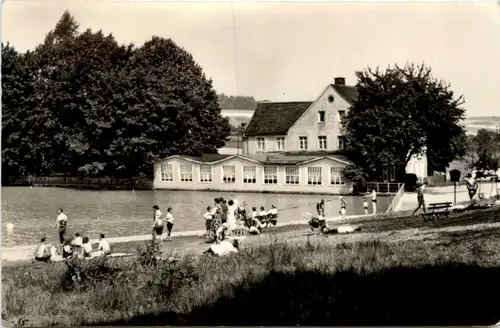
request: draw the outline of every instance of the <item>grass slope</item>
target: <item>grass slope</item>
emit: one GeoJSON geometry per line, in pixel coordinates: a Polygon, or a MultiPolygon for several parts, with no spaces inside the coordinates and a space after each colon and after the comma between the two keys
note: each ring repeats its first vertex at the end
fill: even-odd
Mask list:
{"type": "MultiPolygon", "coordinates": [[[[424,230],[434,229],[437,240],[383,240],[371,240],[353,243],[330,244],[339,236],[306,238],[294,240],[287,238],[286,231],[267,244],[259,247],[244,247],[239,255],[223,258],[185,256],[178,262],[152,262],[151,252],[144,251],[138,259],[77,262],[68,267],[63,264],[10,267],[3,271],[2,284],[3,292],[2,317],[7,324],[17,326],[121,325],[490,325],[500,321],[500,285],[498,278],[500,271],[500,228],[448,231],[436,228],[484,223],[500,222],[500,208],[452,215],[449,220],[426,226],[424,230]],[[81,278],[77,284],[70,278],[76,274],[81,278]]],[[[389,217],[365,223],[364,227],[373,231],[387,231],[423,226],[420,217],[389,217]]]]}

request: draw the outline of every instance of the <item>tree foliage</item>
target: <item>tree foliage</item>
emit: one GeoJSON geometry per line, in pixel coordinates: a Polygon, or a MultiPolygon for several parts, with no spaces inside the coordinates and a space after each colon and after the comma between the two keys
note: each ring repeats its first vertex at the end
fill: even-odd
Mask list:
{"type": "Polygon", "coordinates": [[[255,110],[257,106],[257,102],[254,97],[244,96],[232,96],[226,95],[223,93],[218,96],[219,105],[223,109],[228,109],[251,110],[255,110]]]}
{"type": "Polygon", "coordinates": [[[470,157],[469,164],[470,167],[482,170],[497,170],[500,166],[500,129],[496,131],[484,129],[479,129],[477,134],[469,138],[468,153],[466,157],[470,157]]]}
{"type": "Polygon", "coordinates": [[[217,96],[212,85],[192,56],[170,39],[153,37],[138,48],[131,44],[120,45],[113,36],[89,30],[78,33],[78,24],[69,12],[65,12],[53,30],[46,35],[45,40],[32,51],[18,53],[10,44],[2,45],[2,100],[3,106],[2,171],[7,175],[43,175],[55,172],[87,176],[129,176],[151,175],[153,161],[174,154],[199,155],[203,153],[216,153],[224,144],[230,130],[229,121],[221,116],[217,96]]]}
{"type": "Polygon", "coordinates": [[[465,110],[461,107],[463,103],[462,97],[455,97],[448,84],[433,77],[430,68],[424,65],[409,64],[402,67],[395,65],[383,71],[378,69],[373,70],[369,68],[357,74],[358,81],[357,85],[358,95],[357,99],[351,107],[343,122],[346,130],[346,149],[356,166],[361,168],[369,179],[380,179],[380,167],[395,164],[404,168],[413,155],[420,155],[426,153],[429,159],[429,170],[445,167],[454,159],[465,154],[465,130],[460,124],[464,117],[465,110]]]}

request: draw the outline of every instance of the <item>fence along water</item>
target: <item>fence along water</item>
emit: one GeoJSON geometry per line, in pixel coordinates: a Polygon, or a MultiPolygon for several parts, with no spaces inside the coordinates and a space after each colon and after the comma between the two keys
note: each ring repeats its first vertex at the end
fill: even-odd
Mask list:
{"type": "Polygon", "coordinates": [[[66,187],[88,189],[126,189],[149,190],[153,189],[153,184],[152,179],[142,178],[123,179],[103,178],[88,178],[66,177],[19,177],[15,178],[10,178],[6,183],[2,182],[2,185],[9,186],[35,186],[58,187],[66,187]]]}

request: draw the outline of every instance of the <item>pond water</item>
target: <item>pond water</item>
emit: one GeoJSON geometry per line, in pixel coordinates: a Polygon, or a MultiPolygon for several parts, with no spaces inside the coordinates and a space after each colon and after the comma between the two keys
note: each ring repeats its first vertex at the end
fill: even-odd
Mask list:
{"type": "MultiPolygon", "coordinates": [[[[338,196],[316,195],[273,194],[157,190],[139,191],[103,191],[42,187],[2,187],[2,246],[36,244],[43,235],[50,241],[58,241],[57,232],[54,227],[58,207],[63,209],[68,218],[68,233],[80,232],[92,238],[97,238],[99,233],[103,232],[109,237],[134,235],[150,233],[152,222],[152,206],[157,204],[164,212],[168,206],[172,207],[175,220],[174,231],[203,230],[204,226],[203,214],[207,206],[212,204],[215,197],[223,197],[227,200],[234,199],[247,202],[248,207],[263,206],[268,210],[273,203],[280,211],[279,221],[286,222],[303,220],[302,212],[316,213],[315,204],[322,198],[326,200],[325,211],[327,216],[337,216],[340,208],[338,196]],[[16,226],[12,235],[6,232],[6,223],[12,223],[16,226]]],[[[359,196],[345,196],[348,215],[363,214],[363,198],[359,196]]],[[[379,197],[378,212],[386,211],[392,197],[379,197]]]]}

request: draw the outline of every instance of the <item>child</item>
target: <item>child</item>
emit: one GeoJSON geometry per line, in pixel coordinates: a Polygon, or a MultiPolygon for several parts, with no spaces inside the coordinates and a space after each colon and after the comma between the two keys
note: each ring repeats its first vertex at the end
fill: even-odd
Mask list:
{"type": "Polygon", "coordinates": [[[166,218],[167,224],[167,232],[168,234],[167,236],[170,240],[171,238],[171,234],[174,223],[174,218],[172,214],[172,209],[170,206],[167,210],[166,218]]]}
{"type": "Polygon", "coordinates": [[[161,238],[160,239],[160,245],[162,242],[162,238],[164,226],[163,213],[162,213],[157,205],[155,205],[154,207],[153,205],[154,215],[154,221],[152,229],[152,236],[153,244],[157,237],[161,238]]]}
{"type": "Polygon", "coordinates": [[[365,216],[369,215],[368,214],[368,205],[367,198],[365,195],[364,199],[363,204],[365,216]]]}
{"type": "Polygon", "coordinates": [[[83,257],[91,257],[92,251],[92,245],[91,245],[88,237],[84,237],[83,240],[82,245],[83,253],[83,257]]]}
{"type": "Polygon", "coordinates": [[[346,203],[344,199],[343,200],[343,196],[338,197],[340,198],[341,206],[340,215],[341,213],[341,215],[343,219],[346,213],[346,203]]]}
{"type": "Polygon", "coordinates": [[[211,221],[213,214],[212,215],[212,210],[210,206],[208,206],[206,210],[207,210],[203,217],[204,217],[205,221],[206,231],[206,235],[208,236],[210,231],[211,221]]]}
{"type": "Polygon", "coordinates": [[[72,254],[71,242],[68,238],[67,240],[65,240],[63,248],[63,258],[67,258],[71,256],[72,254]]]}
{"type": "Polygon", "coordinates": [[[266,212],[264,207],[262,206],[259,211],[257,217],[257,218],[266,228],[268,224],[267,215],[268,213],[266,212]]]}

